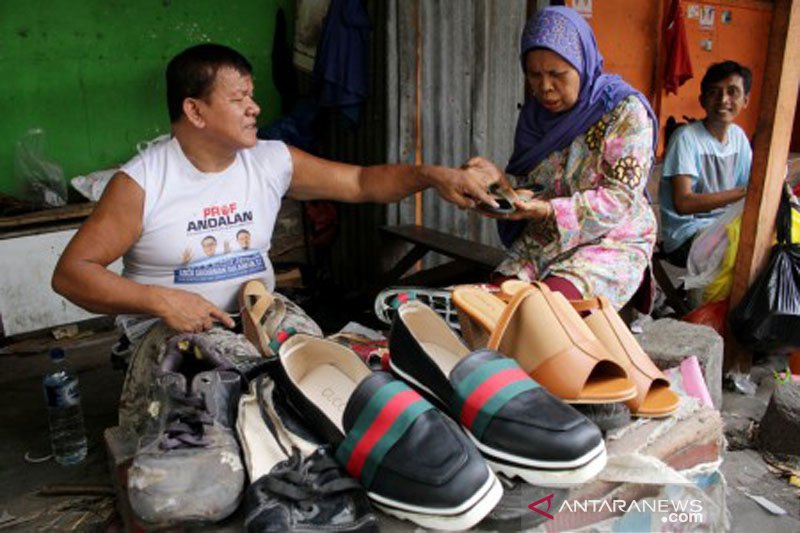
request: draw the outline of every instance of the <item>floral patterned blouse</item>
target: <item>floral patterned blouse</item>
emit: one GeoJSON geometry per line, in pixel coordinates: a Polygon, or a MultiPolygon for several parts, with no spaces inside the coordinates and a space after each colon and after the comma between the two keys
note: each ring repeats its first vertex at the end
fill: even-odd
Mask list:
{"type": "Polygon", "coordinates": [[[534,168],[524,181],[545,187],[539,197],[550,201],[555,211],[555,221],[530,221],[509,250],[508,256],[498,268],[499,273],[528,281],[542,279],[550,275],[561,277],[571,282],[586,298],[603,295],[618,309],[630,300],[639,287],[651,257],[657,234],[656,219],[644,192],[653,161],[653,126],[643,105],[635,96],[629,96],[563,150],[552,153],[534,168]]]}

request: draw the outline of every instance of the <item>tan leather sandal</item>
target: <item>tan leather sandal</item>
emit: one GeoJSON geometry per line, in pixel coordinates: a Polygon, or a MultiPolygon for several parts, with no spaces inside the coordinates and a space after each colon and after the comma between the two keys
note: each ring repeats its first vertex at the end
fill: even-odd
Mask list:
{"type": "Polygon", "coordinates": [[[250,280],[242,285],[239,291],[238,299],[244,335],[258,350],[265,357],[274,357],[277,352],[270,347],[271,341],[286,313],[285,306],[281,300],[274,297],[267,289],[263,282],[259,280],[250,280]]]}
{"type": "Polygon", "coordinates": [[[626,403],[632,415],[640,417],[661,417],[668,416],[677,410],[680,404],[680,397],[670,389],[670,383],[663,373],[659,370],[638,343],[633,335],[605,296],[586,300],[571,301],[572,306],[579,312],[590,312],[583,320],[608,350],[623,367],[636,385],[637,395],[626,403]]]}
{"type": "Polygon", "coordinates": [[[636,388],[623,367],[611,356],[561,293],[552,293],[547,286],[539,283],[516,285],[513,293],[503,290],[512,297],[507,305],[498,297],[476,288],[458,287],[453,291],[453,301],[457,306],[465,339],[474,348],[480,346],[486,338],[485,346],[499,351],[517,360],[521,367],[535,380],[564,401],[571,403],[611,403],[625,401],[636,396],[636,388]]]}

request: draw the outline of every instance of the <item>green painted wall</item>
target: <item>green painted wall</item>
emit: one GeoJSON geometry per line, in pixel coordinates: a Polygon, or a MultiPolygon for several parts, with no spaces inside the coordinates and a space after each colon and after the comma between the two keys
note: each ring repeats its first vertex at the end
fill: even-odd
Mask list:
{"type": "Polygon", "coordinates": [[[77,175],[121,164],[134,154],[136,143],[170,131],[165,101],[164,69],[168,60],[183,48],[202,42],[217,42],[231,46],[244,54],[253,63],[257,98],[262,108],[260,123],[268,122],[279,114],[280,102],[271,80],[271,60],[272,36],[278,7],[284,7],[291,22],[295,0],[0,0],[0,170],[0,192],[13,193],[17,190],[13,164],[15,145],[29,128],[40,127],[46,131],[46,156],[63,168],[66,180],[77,175]]]}

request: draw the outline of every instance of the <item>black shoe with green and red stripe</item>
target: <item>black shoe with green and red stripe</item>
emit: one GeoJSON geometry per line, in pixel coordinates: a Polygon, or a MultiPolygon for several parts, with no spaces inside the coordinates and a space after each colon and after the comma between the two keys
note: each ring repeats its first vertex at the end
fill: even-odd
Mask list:
{"type": "Polygon", "coordinates": [[[405,384],[386,372],[372,372],[354,352],[335,342],[300,334],[286,341],[280,348],[275,380],[292,406],[323,439],[334,446],[336,458],[352,476],[362,483],[374,505],[391,515],[434,529],[461,530],[474,526],[492,510],[502,496],[502,487],[476,447],[451,420],[405,384]]]}
{"type": "Polygon", "coordinates": [[[401,306],[392,327],[390,339],[390,367],[393,372],[432,399],[461,424],[493,469],[512,477],[517,476],[534,485],[567,486],[584,483],[601,471],[606,464],[606,451],[600,430],[582,414],[551,394],[527,375],[514,360],[493,350],[481,349],[471,352],[436,313],[419,301],[410,301],[401,306]]]}

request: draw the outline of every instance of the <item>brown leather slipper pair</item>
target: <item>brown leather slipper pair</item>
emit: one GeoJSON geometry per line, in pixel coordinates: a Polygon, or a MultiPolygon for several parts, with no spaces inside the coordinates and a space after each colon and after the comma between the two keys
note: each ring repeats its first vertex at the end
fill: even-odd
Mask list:
{"type": "Polygon", "coordinates": [[[596,311],[583,320],[574,307],[562,294],[550,291],[545,284],[508,281],[501,287],[507,302],[477,287],[459,286],[453,292],[452,299],[458,309],[463,335],[472,348],[484,346],[497,350],[517,360],[525,371],[554,394],[569,403],[594,404],[625,402],[636,416],[665,416],[676,410],[679,399],[669,388],[669,383],[641,349],[613,308],[599,300],[594,304],[596,311]],[[612,338],[625,339],[612,344],[612,338]]]}

